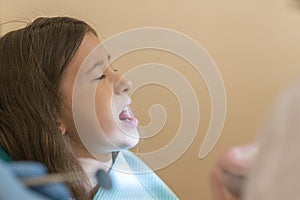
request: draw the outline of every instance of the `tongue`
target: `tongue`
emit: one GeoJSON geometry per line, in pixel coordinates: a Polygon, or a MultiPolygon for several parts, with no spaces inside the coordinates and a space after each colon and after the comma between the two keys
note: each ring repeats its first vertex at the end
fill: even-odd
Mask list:
{"type": "Polygon", "coordinates": [[[119,116],[119,119],[123,121],[130,122],[132,125],[137,126],[138,126],[138,121],[134,116],[134,114],[130,111],[132,110],[129,109],[122,111],[119,116]]]}
{"type": "Polygon", "coordinates": [[[119,119],[122,120],[131,120],[132,118],[130,115],[129,111],[127,109],[126,111],[122,111],[119,116],[119,119]]]}

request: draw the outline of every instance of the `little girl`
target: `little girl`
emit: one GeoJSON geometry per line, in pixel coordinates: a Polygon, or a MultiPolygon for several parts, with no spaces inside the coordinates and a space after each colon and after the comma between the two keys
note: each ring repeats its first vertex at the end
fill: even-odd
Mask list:
{"type": "Polygon", "coordinates": [[[55,17],[53,18],[39,18],[24,28],[7,33],[0,40],[0,143],[8,152],[14,160],[32,160],[39,161],[46,165],[51,172],[64,173],[75,172],[74,181],[68,183],[75,199],[85,199],[92,198],[97,191],[97,195],[93,199],[177,199],[173,192],[153,173],[135,175],[135,168],[148,168],[145,164],[131,153],[123,150],[135,146],[139,140],[137,128],[138,122],[130,110],[129,106],[131,101],[127,94],[131,86],[131,82],[122,77],[109,63],[109,55],[101,45],[95,30],[86,23],[82,21],[67,17],[55,17]],[[112,186],[110,190],[98,189],[95,173],[100,169],[107,171],[112,181],[112,186]],[[91,99],[95,101],[95,106],[90,111],[90,103],[91,99]],[[114,169],[122,168],[126,173],[114,169]],[[96,121],[92,119],[95,114],[96,121]]]}

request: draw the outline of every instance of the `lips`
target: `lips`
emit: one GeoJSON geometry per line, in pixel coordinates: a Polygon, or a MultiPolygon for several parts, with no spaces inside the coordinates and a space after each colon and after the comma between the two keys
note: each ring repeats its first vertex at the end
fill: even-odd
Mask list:
{"type": "Polygon", "coordinates": [[[134,115],[131,110],[129,106],[130,102],[121,112],[119,115],[119,119],[124,122],[135,127],[139,126],[138,125],[138,121],[134,116],[134,115]]]}

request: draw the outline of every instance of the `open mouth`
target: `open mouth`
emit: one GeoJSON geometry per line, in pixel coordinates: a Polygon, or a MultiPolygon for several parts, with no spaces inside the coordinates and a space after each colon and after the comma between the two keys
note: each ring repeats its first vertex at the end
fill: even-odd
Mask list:
{"type": "Polygon", "coordinates": [[[134,115],[131,110],[128,104],[121,112],[119,115],[119,119],[124,122],[135,127],[139,126],[138,125],[138,121],[134,116],[134,115]]]}

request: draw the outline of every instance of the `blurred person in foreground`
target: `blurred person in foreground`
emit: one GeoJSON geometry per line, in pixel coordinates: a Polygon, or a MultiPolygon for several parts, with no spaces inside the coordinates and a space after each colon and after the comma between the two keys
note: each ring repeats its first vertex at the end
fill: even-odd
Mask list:
{"type": "Polygon", "coordinates": [[[253,144],[239,146],[230,149],[221,154],[218,158],[215,166],[211,173],[210,180],[213,197],[214,200],[237,200],[241,199],[248,200],[270,200],[297,199],[300,195],[300,177],[299,173],[300,165],[300,155],[299,157],[300,148],[300,81],[285,90],[279,99],[259,139],[253,144]]]}
{"type": "MultiPolygon", "coordinates": [[[[267,124],[258,141],[251,144],[238,146],[230,149],[222,153],[217,159],[216,164],[210,174],[210,180],[211,188],[214,200],[238,200],[242,199],[247,200],[271,200],[294,199],[299,198],[300,192],[300,176],[298,172],[300,168],[300,155],[299,157],[300,143],[300,81],[283,92],[276,105],[267,124]]],[[[294,0],[290,1],[295,7],[300,8],[300,0],[294,0]]]]}

